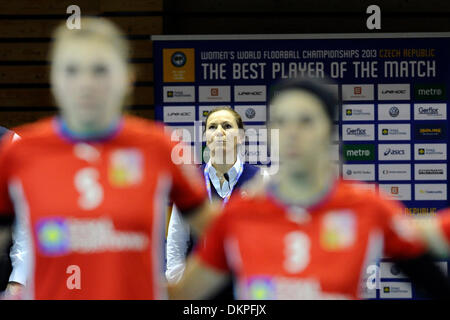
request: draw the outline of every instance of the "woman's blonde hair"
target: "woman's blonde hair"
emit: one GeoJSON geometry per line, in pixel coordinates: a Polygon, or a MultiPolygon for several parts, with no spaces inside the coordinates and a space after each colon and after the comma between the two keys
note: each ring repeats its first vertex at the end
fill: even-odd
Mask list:
{"type": "Polygon", "coordinates": [[[53,33],[53,41],[49,53],[49,60],[53,61],[54,55],[58,46],[64,41],[80,38],[85,38],[92,37],[110,44],[114,48],[125,63],[128,63],[130,56],[130,46],[122,31],[112,22],[104,18],[94,17],[87,17],[85,18],[81,18],[81,29],[68,29],[65,22],[58,26],[53,33]]]}

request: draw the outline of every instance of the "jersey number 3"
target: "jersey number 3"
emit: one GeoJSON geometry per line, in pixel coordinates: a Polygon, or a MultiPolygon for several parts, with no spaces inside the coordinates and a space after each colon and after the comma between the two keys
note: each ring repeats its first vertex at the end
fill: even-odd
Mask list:
{"type": "Polygon", "coordinates": [[[308,236],[302,232],[296,231],[287,234],[284,239],[284,243],[285,247],[284,252],[285,256],[284,265],[285,270],[290,273],[298,273],[302,271],[306,268],[310,261],[310,241],[308,236]]]}
{"type": "Polygon", "coordinates": [[[79,170],[75,175],[74,182],[76,190],[78,191],[80,195],[78,201],[80,208],[86,210],[92,210],[96,208],[100,205],[103,200],[103,189],[101,185],[98,181],[99,177],[99,173],[97,169],[88,167],[79,170]]]}

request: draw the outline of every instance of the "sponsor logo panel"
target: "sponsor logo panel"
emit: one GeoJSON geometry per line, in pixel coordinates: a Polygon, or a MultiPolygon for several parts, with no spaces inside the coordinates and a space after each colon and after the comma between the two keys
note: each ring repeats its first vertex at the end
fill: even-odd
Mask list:
{"type": "Polygon", "coordinates": [[[164,107],[164,122],[194,122],[195,120],[195,107],[193,106],[178,106],[174,107],[170,106],[171,107],[164,107]]]}
{"type": "Polygon", "coordinates": [[[378,139],[381,140],[410,140],[411,136],[410,128],[410,124],[379,124],[378,127],[378,139]]]}
{"type": "Polygon", "coordinates": [[[226,106],[220,105],[216,105],[218,106],[199,106],[199,120],[203,122],[205,121],[210,111],[211,111],[214,109],[221,107],[231,107],[230,105],[226,106]]]}
{"type": "Polygon", "coordinates": [[[343,105],[342,110],[342,120],[345,121],[373,121],[374,119],[374,105],[372,104],[366,104],[368,105],[360,104],[346,104],[348,105],[343,105]]]}
{"type": "Polygon", "coordinates": [[[352,165],[344,164],[343,167],[342,172],[344,181],[345,180],[353,180],[370,181],[374,181],[375,179],[375,165],[371,164],[363,165],[352,165]]]}
{"type": "Polygon", "coordinates": [[[423,124],[415,124],[415,139],[418,140],[428,140],[432,141],[441,140],[445,140],[447,137],[447,133],[445,125],[431,124],[427,125],[423,124]]]}
{"type": "Polygon", "coordinates": [[[446,92],[445,85],[443,84],[415,84],[414,88],[415,96],[415,100],[446,100],[447,97],[446,92]]]}
{"type": "Polygon", "coordinates": [[[266,101],[266,86],[235,86],[234,89],[234,101],[239,102],[262,102],[266,101]]]}
{"type": "Polygon", "coordinates": [[[230,102],[230,86],[199,86],[199,102],[230,102]]]}
{"type": "Polygon", "coordinates": [[[410,201],[412,197],[411,194],[411,185],[409,184],[379,184],[380,190],[381,190],[385,192],[380,192],[380,194],[390,200],[410,201]]]}
{"type": "Polygon", "coordinates": [[[370,125],[343,125],[342,128],[342,136],[344,141],[367,141],[374,140],[374,125],[372,124],[370,125]]]}
{"type": "Polygon", "coordinates": [[[414,156],[415,160],[447,160],[447,145],[445,144],[415,144],[414,147],[414,156]]]}
{"type": "Polygon", "coordinates": [[[385,299],[412,299],[412,287],[411,283],[407,282],[381,282],[380,298],[385,299]]]}
{"type": "Polygon", "coordinates": [[[417,120],[446,120],[447,118],[447,106],[444,102],[439,104],[414,104],[414,119],[417,120]]]}
{"type": "Polygon", "coordinates": [[[374,85],[342,85],[342,100],[345,101],[353,101],[374,100],[374,85]]]}
{"type": "Polygon", "coordinates": [[[410,144],[378,144],[378,157],[379,161],[407,161],[411,159],[411,149],[410,144]]]}
{"type": "Polygon", "coordinates": [[[381,100],[410,100],[410,85],[408,84],[379,84],[378,87],[378,99],[381,100]]]}
{"type": "Polygon", "coordinates": [[[411,180],[411,165],[409,164],[382,164],[378,166],[379,172],[379,179],[380,181],[391,180],[411,180]]]}
{"type": "Polygon", "coordinates": [[[193,86],[171,86],[173,87],[164,86],[163,89],[163,101],[164,103],[179,102],[195,102],[195,87],[193,86]]]}
{"type": "Polygon", "coordinates": [[[445,164],[416,164],[414,165],[415,169],[415,180],[447,180],[447,165],[445,164]]]}
{"type": "Polygon", "coordinates": [[[443,201],[447,200],[447,185],[445,184],[415,184],[415,200],[443,200],[443,201]]]}
{"type": "Polygon", "coordinates": [[[378,104],[378,120],[382,120],[386,121],[393,120],[410,120],[411,117],[410,112],[410,104],[378,104]]]}
{"type": "Polygon", "coordinates": [[[267,109],[265,105],[260,105],[242,106],[236,105],[234,109],[237,112],[241,115],[243,121],[246,122],[265,122],[266,120],[266,115],[267,109]]]}
{"type": "Polygon", "coordinates": [[[374,161],[375,159],[375,145],[373,144],[344,144],[343,147],[343,155],[344,161],[374,161]]]}

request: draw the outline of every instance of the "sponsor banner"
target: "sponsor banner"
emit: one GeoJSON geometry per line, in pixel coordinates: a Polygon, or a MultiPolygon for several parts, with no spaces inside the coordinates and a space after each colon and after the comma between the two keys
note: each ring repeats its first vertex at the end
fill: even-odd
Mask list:
{"type": "Polygon", "coordinates": [[[410,144],[378,144],[378,157],[379,161],[407,161],[411,159],[411,148],[410,144]]]}
{"type": "Polygon", "coordinates": [[[168,123],[173,122],[194,122],[195,120],[195,106],[171,106],[167,107],[167,106],[163,108],[164,112],[164,122],[168,123]]]}
{"type": "Polygon", "coordinates": [[[374,119],[374,105],[372,104],[346,104],[348,105],[343,105],[342,110],[342,120],[345,121],[373,121],[374,119]]]}
{"type": "Polygon", "coordinates": [[[414,147],[414,159],[417,160],[447,160],[447,145],[445,144],[415,144],[414,147]]]}
{"type": "Polygon", "coordinates": [[[411,165],[409,164],[382,164],[378,166],[379,179],[380,181],[393,180],[411,180],[411,165]]]}
{"type": "Polygon", "coordinates": [[[345,101],[363,101],[361,100],[367,101],[374,100],[374,85],[342,85],[342,100],[345,101]]]}
{"type": "Polygon", "coordinates": [[[410,104],[378,104],[378,120],[388,121],[391,120],[410,120],[411,117],[410,112],[410,108],[411,108],[410,104]]]}
{"type": "Polygon", "coordinates": [[[177,49],[167,48],[162,50],[163,52],[163,82],[195,82],[195,50],[192,48],[187,48],[177,49]]]}
{"type": "Polygon", "coordinates": [[[194,126],[165,126],[165,132],[170,135],[172,141],[182,141],[188,143],[194,142],[195,133],[194,126]]]}
{"type": "Polygon", "coordinates": [[[415,100],[444,100],[447,98],[446,93],[445,84],[415,84],[414,87],[415,96],[415,100]]]}
{"type": "Polygon", "coordinates": [[[230,86],[199,86],[199,102],[229,102],[231,101],[230,94],[230,86]]]}
{"type": "Polygon", "coordinates": [[[234,108],[236,112],[237,112],[241,115],[243,122],[265,122],[266,120],[266,112],[267,110],[265,105],[260,105],[242,106],[236,105],[234,108]]]}
{"type": "Polygon", "coordinates": [[[172,86],[170,87],[167,86],[163,87],[163,102],[166,103],[191,102],[195,102],[195,87],[193,86],[172,86]]]}
{"type": "Polygon", "coordinates": [[[371,164],[358,165],[354,165],[344,164],[342,169],[343,179],[346,180],[353,180],[370,181],[374,181],[375,179],[375,165],[371,164]]]}
{"type": "Polygon", "coordinates": [[[412,286],[410,282],[381,282],[380,298],[385,299],[411,299],[412,297],[412,286]]]}
{"type": "Polygon", "coordinates": [[[366,125],[342,125],[342,140],[345,141],[371,141],[375,139],[374,130],[374,125],[372,124],[368,124],[366,125]]]}
{"type": "Polygon", "coordinates": [[[375,145],[373,144],[344,144],[343,147],[343,157],[344,161],[374,161],[375,159],[375,145]]]}
{"type": "Polygon", "coordinates": [[[430,164],[426,163],[428,164],[416,164],[414,165],[415,169],[415,180],[447,180],[447,164],[430,164]]]}
{"type": "Polygon", "coordinates": [[[378,139],[381,140],[410,140],[411,137],[410,124],[379,124],[378,127],[378,139]]]}
{"type": "Polygon", "coordinates": [[[438,140],[445,140],[447,136],[446,132],[446,128],[445,125],[433,124],[425,125],[427,124],[415,124],[415,139],[418,140],[429,140],[433,141],[438,140]]]}
{"type": "Polygon", "coordinates": [[[385,192],[380,192],[380,195],[390,200],[410,201],[412,199],[411,192],[411,184],[379,184],[380,190],[381,190],[385,192]]]}
{"type": "Polygon", "coordinates": [[[203,122],[205,121],[210,111],[217,108],[222,107],[231,107],[230,105],[226,106],[222,105],[218,105],[214,106],[199,106],[199,120],[203,122]]]}
{"type": "Polygon", "coordinates": [[[266,100],[266,86],[235,86],[234,89],[234,101],[239,102],[265,102],[266,100]]]}
{"type": "Polygon", "coordinates": [[[447,185],[445,184],[415,184],[415,200],[439,200],[446,201],[447,199],[447,185]]]}
{"type": "Polygon", "coordinates": [[[417,120],[446,120],[447,118],[447,111],[446,113],[447,106],[444,102],[439,104],[414,104],[414,119],[417,120]]]}
{"type": "Polygon", "coordinates": [[[408,84],[379,84],[378,87],[378,100],[410,100],[410,85],[408,84]]]}

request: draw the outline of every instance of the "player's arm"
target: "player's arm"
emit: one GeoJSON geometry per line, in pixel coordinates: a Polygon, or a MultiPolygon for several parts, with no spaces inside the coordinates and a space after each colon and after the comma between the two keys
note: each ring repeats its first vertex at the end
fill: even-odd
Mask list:
{"type": "Polygon", "coordinates": [[[439,213],[438,212],[437,216],[424,219],[420,219],[416,222],[416,226],[429,249],[433,254],[435,256],[439,258],[447,258],[450,254],[450,211],[439,213]]]}
{"type": "Polygon", "coordinates": [[[175,284],[170,284],[168,288],[169,298],[175,300],[202,299],[206,299],[221,289],[228,282],[228,274],[211,267],[206,264],[196,255],[190,255],[188,258],[185,271],[180,281],[175,284]]]}
{"type": "Polygon", "coordinates": [[[399,203],[393,202],[389,204],[385,202],[380,206],[380,214],[385,218],[385,244],[386,255],[393,258],[395,263],[399,268],[415,285],[417,290],[434,299],[450,298],[450,281],[443,272],[436,264],[432,256],[420,236],[413,218],[405,216],[403,208],[399,203]]]}

